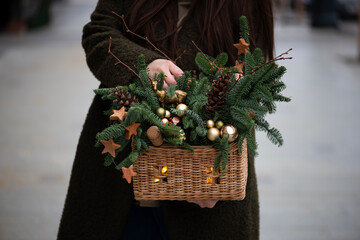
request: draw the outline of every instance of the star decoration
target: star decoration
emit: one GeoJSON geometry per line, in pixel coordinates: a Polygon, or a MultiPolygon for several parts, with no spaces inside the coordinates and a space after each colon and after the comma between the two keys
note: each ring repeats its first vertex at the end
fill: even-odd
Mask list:
{"type": "Polygon", "coordinates": [[[104,146],[105,147],[103,151],[102,150],[102,154],[106,153],[110,153],[111,155],[111,156],[115,157],[115,150],[121,147],[119,144],[114,143],[113,139],[112,138],[107,141],[105,140],[101,140],[101,142],[104,146]]]}
{"type": "Polygon", "coordinates": [[[124,106],[119,110],[113,110],[113,114],[110,116],[110,120],[119,120],[117,121],[122,122],[124,120],[127,113],[126,111],[125,113],[125,108],[124,106]]]}
{"type": "Polygon", "coordinates": [[[133,166],[132,164],[129,168],[123,167],[121,168],[123,173],[123,178],[126,179],[129,184],[131,183],[132,179],[132,177],[137,175],[133,170],[133,166]]]}
{"type": "Polygon", "coordinates": [[[239,43],[235,44],[233,44],[238,50],[238,55],[244,54],[248,51],[248,47],[251,45],[248,43],[247,44],[244,38],[240,38],[242,39],[239,39],[239,43]]]}
{"type": "Polygon", "coordinates": [[[238,60],[236,60],[234,68],[235,68],[240,71],[238,72],[241,74],[243,74],[243,69],[245,64],[243,62],[241,63],[240,64],[238,60]]]}
{"type": "Polygon", "coordinates": [[[132,136],[134,135],[135,137],[137,134],[137,128],[142,124],[133,122],[132,124],[125,128],[126,130],[126,132],[125,139],[129,140],[131,137],[132,136]]]}

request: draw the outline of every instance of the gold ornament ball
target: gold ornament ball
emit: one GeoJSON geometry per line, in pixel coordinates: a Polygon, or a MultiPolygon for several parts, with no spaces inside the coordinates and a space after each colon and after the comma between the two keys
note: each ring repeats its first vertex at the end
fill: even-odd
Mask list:
{"type": "Polygon", "coordinates": [[[216,141],[214,140],[220,136],[220,132],[219,129],[213,127],[213,128],[208,129],[207,134],[207,138],[211,141],[216,141]]]}
{"type": "Polygon", "coordinates": [[[207,120],[206,124],[207,128],[211,128],[215,126],[215,124],[213,120],[207,120]]]}
{"type": "Polygon", "coordinates": [[[215,128],[221,129],[224,125],[225,124],[221,121],[217,121],[215,125],[217,127],[215,128]]]}
{"type": "Polygon", "coordinates": [[[156,111],[157,116],[160,116],[158,117],[163,118],[164,117],[166,112],[164,108],[158,108],[156,111]]]}
{"type": "MultiPolygon", "coordinates": [[[[183,111],[188,109],[188,106],[184,104],[180,103],[182,104],[178,104],[176,108],[176,110],[183,110],[183,111]]],[[[185,115],[186,114],[176,114],[180,117],[181,117],[185,115]]]]}
{"type": "Polygon", "coordinates": [[[162,121],[163,125],[165,125],[169,124],[169,120],[166,118],[164,118],[160,121],[162,121]]]}
{"type": "Polygon", "coordinates": [[[225,137],[226,136],[228,137],[228,141],[231,142],[235,141],[236,140],[238,136],[238,132],[236,128],[234,126],[230,125],[225,125],[221,130],[221,137],[225,137]]]}
{"type": "Polygon", "coordinates": [[[169,110],[165,110],[165,118],[170,118],[171,116],[171,114],[169,110]]]}

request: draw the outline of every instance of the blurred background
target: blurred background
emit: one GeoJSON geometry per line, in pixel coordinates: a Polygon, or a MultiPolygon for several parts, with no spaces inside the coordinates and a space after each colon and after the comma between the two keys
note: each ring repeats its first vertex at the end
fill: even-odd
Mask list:
{"type": "MultiPolygon", "coordinates": [[[[258,133],[259,155],[255,161],[259,186],[261,221],[260,233],[263,240],[285,239],[290,240],[356,240],[360,239],[360,136],[360,69],[359,0],[277,0],[275,4],[275,24],[276,50],[278,54],[292,48],[293,60],[281,62],[289,70],[284,79],[288,87],[284,94],[293,98],[290,104],[279,104],[277,113],[269,118],[269,122],[281,131],[285,140],[284,147],[278,148],[272,145],[262,133],[258,133]]],[[[88,70],[81,44],[82,26],[88,22],[97,0],[13,0],[1,2],[0,63],[0,240],[55,240],[65,198],[78,139],[87,111],[94,96],[92,89],[97,88],[99,83],[88,70]]]]}

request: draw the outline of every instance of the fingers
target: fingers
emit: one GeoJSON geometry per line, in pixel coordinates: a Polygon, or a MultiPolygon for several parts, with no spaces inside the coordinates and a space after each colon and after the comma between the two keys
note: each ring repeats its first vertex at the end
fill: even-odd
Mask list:
{"type": "Polygon", "coordinates": [[[175,78],[179,78],[183,73],[183,72],[178,66],[171,62],[169,62],[169,69],[171,74],[175,76],[175,78]]]}
{"type": "Polygon", "coordinates": [[[162,59],[156,59],[148,65],[149,73],[149,78],[153,78],[156,72],[157,73],[163,72],[165,76],[165,82],[163,88],[164,89],[166,90],[170,84],[176,85],[177,84],[176,79],[180,77],[183,73],[183,71],[171,61],[162,59]]]}
{"type": "Polygon", "coordinates": [[[174,85],[178,84],[177,83],[173,75],[167,70],[164,71],[165,76],[165,80],[168,85],[172,84],[174,85]]]}
{"type": "Polygon", "coordinates": [[[165,82],[163,85],[163,90],[167,90],[168,86],[169,85],[165,82]]]}

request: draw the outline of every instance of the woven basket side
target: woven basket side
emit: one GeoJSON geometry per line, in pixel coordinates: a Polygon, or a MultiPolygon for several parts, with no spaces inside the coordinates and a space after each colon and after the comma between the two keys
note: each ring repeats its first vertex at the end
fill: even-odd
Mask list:
{"type": "Polygon", "coordinates": [[[218,152],[210,146],[194,146],[194,153],[189,152],[188,150],[179,148],[175,146],[164,144],[160,147],[151,147],[145,152],[139,156],[134,167],[137,174],[134,178],[133,187],[136,200],[202,200],[206,199],[229,200],[241,200],[245,197],[245,193],[247,177],[247,154],[246,141],[244,141],[241,155],[236,144],[231,144],[226,172],[224,176],[220,176],[215,171],[208,172],[213,166],[215,157],[218,152]],[[166,166],[167,168],[167,174],[162,174],[161,169],[166,166]],[[158,183],[153,182],[155,179],[159,179],[158,183]],[[207,182],[211,179],[212,183],[207,182]]]}

